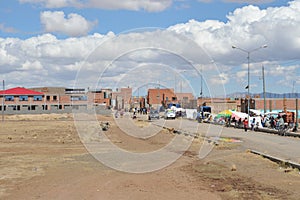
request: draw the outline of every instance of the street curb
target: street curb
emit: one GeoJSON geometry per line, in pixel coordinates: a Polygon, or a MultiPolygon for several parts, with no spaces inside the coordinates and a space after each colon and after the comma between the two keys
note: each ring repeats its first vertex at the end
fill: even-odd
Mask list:
{"type": "MultiPolygon", "coordinates": [[[[267,128],[258,128],[258,131],[263,132],[274,134],[278,134],[279,136],[279,134],[278,130],[271,129],[267,128]]],[[[298,133],[291,132],[287,132],[286,131],[285,136],[298,137],[300,137],[300,134],[298,133]]]]}
{"type": "Polygon", "coordinates": [[[300,164],[298,163],[297,163],[290,161],[286,160],[276,157],[266,154],[263,153],[258,151],[252,150],[249,151],[254,154],[259,155],[272,161],[278,163],[284,163],[286,165],[290,166],[294,168],[296,168],[300,170],[300,164]]]}

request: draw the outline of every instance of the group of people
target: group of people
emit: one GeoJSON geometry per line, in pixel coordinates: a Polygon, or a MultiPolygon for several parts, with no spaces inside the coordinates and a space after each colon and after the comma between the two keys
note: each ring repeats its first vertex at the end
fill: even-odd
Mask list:
{"type": "MultiPolygon", "coordinates": [[[[251,117],[253,118],[249,121],[247,117],[243,119],[241,118],[240,117],[237,121],[234,116],[232,119],[231,117],[226,120],[226,126],[230,127],[232,122],[233,123],[235,128],[242,127],[244,128],[245,132],[247,132],[249,128],[249,124],[250,122],[250,130],[254,131],[254,130],[258,128],[259,124],[259,122],[255,119],[257,118],[251,117]]],[[[278,129],[283,127],[285,126],[285,122],[282,116],[278,115],[277,117],[271,116],[260,116],[261,121],[260,122],[263,128],[264,127],[274,129],[278,130],[278,129]]]]}
{"type": "MultiPolygon", "coordinates": [[[[264,116],[262,118],[262,126],[265,127],[274,129],[278,129],[280,126],[284,126],[284,122],[285,124],[283,117],[282,118],[279,114],[278,117],[275,118],[274,116],[268,116],[270,117],[264,116]]],[[[291,124],[290,124],[291,126],[293,125],[291,124]]]]}
{"type": "Polygon", "coordinates": [[[147,115],[148,111],[147,108],[143,107],[145,108],[141,108],[135,107],[137,108],[132,108],[132,112],[135,114],[139,113],[140,114],[147,115]]]}
{"type": "MultiPolygon", "coordinates": [[[[249,125],[248,118],[243,118],[245,119],[239,118],[237,121],[234,116],[231,120],[231,116],[228,121],[229,125],[230,125],[232,121],[234,123],[234,127],[236,128],[243,127],[246,133],[248,130],[249,125]]],[[[254,117],[251,121],[251,130],[254,131],[256,124],[257,126],[256,121],[256,120],[254,117]]],[[[227,126],[227,123],[226,124],[227,126]]]]}

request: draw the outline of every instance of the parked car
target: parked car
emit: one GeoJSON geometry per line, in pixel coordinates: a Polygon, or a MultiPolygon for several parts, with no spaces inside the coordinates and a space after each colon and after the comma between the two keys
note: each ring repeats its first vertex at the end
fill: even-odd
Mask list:
{"type": "Polygon", "coordinates": [[[176,117],[176,111],[174,110],[169,109],[165,111],[165,113],[164,118],[167,119],[175,119],[176,117]]]}
{"type": "Polygon", "coordinates": [[[159,119],[160,118],[158,110],[150,110],[148,117],[148,120],[157,119],[159,119]]]}

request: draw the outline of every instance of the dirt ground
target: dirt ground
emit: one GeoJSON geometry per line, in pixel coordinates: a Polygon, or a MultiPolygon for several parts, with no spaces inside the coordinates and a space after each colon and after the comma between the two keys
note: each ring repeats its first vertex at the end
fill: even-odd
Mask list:
{"type": "MultiPolygon", "coordinates": [[[[225,140],[219,143],[205,159],[198,159],[197,154],[203,138],[195,139],[189,150],[185,152],[181,158],[169,166],[157,171],[139,174],[133,174],[117,171],[107,167],[95,159],[89,154],[80,140],[75,128],[73,119],[71,114],[25,115],[5,116],[5,121],[0,123],[0,199],[70,199],[74,200],[115,199],[171,199],[175,200],[186,199],[299,199],[300,193],[299,189],[300,181],[300,175],[298,169],[290,169],[253,154],[240,150],[239,143],[229,142],[225,140]]],[[[133,138],[123,133],[116,125],[111,117],[98,116],[99,122],[109,122],[110,126],[106,134],[115,144],[129,151],[150,151],[158,149],[170,141],[174,136],[173,132],[165,129],[155,136],[148,139],[141,139],[133,138]]],[[[136,120],[139,126],[147,125],[147,121],[136,120]]]]}

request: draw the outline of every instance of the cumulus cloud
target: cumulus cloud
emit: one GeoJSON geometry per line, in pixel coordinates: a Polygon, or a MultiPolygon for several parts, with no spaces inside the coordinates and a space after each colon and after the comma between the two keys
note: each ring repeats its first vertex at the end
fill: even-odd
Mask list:
{"type": "Polygon", "coordinates": [[[39,61],[35,61],[31,62],[27,60],[28,61],[24,61],[26,62],[22,64],[22,68],[20,69],[25,70],[42,70],[43,68],[40,62],[39,61]]]}
{"type": "Polygon", "coordinates": [[[79,1],[77,0],[19,0],[20,3],[27,3],[38,4],[47,8],[54,8],[71,7],[76,7],[81,5],[79,1]]]}
{"type": "MultiPolygon", "coordinates": [[[[297,52],[300,52],[300,35],[294,34],[300,32],[300,0],[289,2],[289,6],[281,7],[272,7],[262,10],[257,7],[252,5],[237,9],[233,12],[228,14],[228,21],[224,23],[216,20],[209,20],[202,22],[191,20],[184,24],[178,24],[171,27],[169,29],[193,39],[204,48],[208,50],[211,55],[217,60],[224,60],[221,62],[230,62],[228,55],[232,54],[231,46],[236,45],[244,49],[249,50],[254,49],[264,44],[268,44],[268,48],[256,53],[256,61],[263,59],[262,54],[263,52],[265,59],[267,55],[270,60],[278,60],[298,57],[297,52]],[[277,51],[279,49],[282,51],[277,51]]],[[[241,56],[243,52],[235,52],[236,55],[244,60],[241,56]]]]}
{"type": "Polygon", "coordinates": [[[70,14],[66,17],[63,11],[53,11],[55,12],[48,11],[44,11],[46,12],[42,12],[40,16],[41,22],[44,28],[44,31],[48,32],[61,33],[70,36],[80,36],[87,35],[97,23],[96,21],[92,22],[89,21],[80,15],[73,13],[70,14]]]}
{"type": "Polygon", "coordinates": [[[6,50],[1,48],[0,51],[0,57],[1,57],[0,61],[0,65],[11,65],[17,62],[18,58],[16,57],[17,55],[16,56],[9,54],[6,50]]]}
{"type": "MultiPolygon", "coordinates": [[[[229,3],[241,3],[246,4],[244,3],[251,4],[264,4],[273,2],[276,0],[221,0],[221,1],[229,3]]],[[[199,2],[206,3],[210,3],[218,1],[216,0],[196,0],[199,2]]]]}
{"type": "Polygon", "coordinates": [[[50,8],[74,7],[76,7],[83,8],[81,7],[90,8],[95,8],[115,10],[133,10],[137,11],[141,10],[145,10],[149,12],[157,12],[162,11],[166,9],[171,6],[172,2],[172,0],[141,0],[139,1],[133,0],[83,0],[85,1],[79,0],[18,0],[22,3],[28,3],[39,4],[45,7],[50,8]]]}
{"type": "MultiPolygon", "coordinates": [[[[191,20],[186,23],[174,25],[165,30],[155,30],[117,35],[110,33],[105,35],[97,34],[76,38],[59,39],[52,34],[45,34],[24,40],[13,38],[0,39],[0,59],[1,78],[8,79],[12,82],[28,86],[37,85],[36,80],[40,80],[40,86],[45,86],[45,79],[51,85],[71,86],[76,81],[81,80],[87,84],[82,87],[95,85],[99,81],[100,87],[113,86],[120,83],[129,83],[123,78],[134,77],[133,85],[144,84],[149,80],[153,82],[164,81],[166,86],[174,86],[176,71],[188,71],[185,75],[177,75],[180,77],[198,73],[201,65],[203,69],[203,75],[209,88],[215,88],[211,91],[219,93],[223,84],[226,88],[239,90],[247,85],[247,53],[232,49],[232,44],[244,49],[254,49],[264,44],[268,44],[268,48],[257,51],[251,53],[251,85],[261,86],[260,80],[256,77],[260,74],[261,63],[265,63],[265,72],[269,79],[282,79],[282,74],[286,74],[286,83],[291,82],[290,77],[294,80],[300,80],[299,75],[300,65],[294,62],[292,66],[281,64],[295,59],[299,64],[300,40],[300,23],[300,0],[290,2],[287,6],[262,9],[255,6],[246,6],[235,10],[227,15],[228,21],[224,22],[213,20],[201,21],[191,20]],[[34,80],[30,78],[30,70],[41,74],[36,76],[34,80]],[[24,78],[20,80],[16,77],[15,71],[24,78]],[[211,61],[217,61],[218,66],[213,67],[211,61]],[[106,81],[101,82],[99,78],[106,81]]],[[[71,22],[79,16],[65,16],[63,12],[43,12],[45,29],[51,32],[62,32],[71,35],[83,35],[87,33],[88,27],[83,34],[68,26],[69,21],[73,26],[78,27],[78,23],[71,22]]],[[[274,84],[267,87],[279,89],[284,86],[274,84]]],[[[84,18],[79,25],[82,30],[82,23],[87,22],[84,18]]],[[[192,81],[196,77],[190,77],[186,79],[192,81]]],[[[199,79],[193,84],[199,86],[199,79]]]]}
{"type": "Polygon", "coordinates": [[[224,2],[237,3],[241,3],[256,4],[262,4],[274,2],[276,0],[223,0],[224,2]]]}

